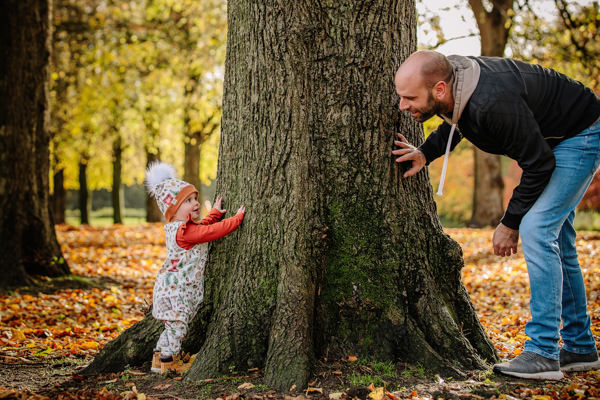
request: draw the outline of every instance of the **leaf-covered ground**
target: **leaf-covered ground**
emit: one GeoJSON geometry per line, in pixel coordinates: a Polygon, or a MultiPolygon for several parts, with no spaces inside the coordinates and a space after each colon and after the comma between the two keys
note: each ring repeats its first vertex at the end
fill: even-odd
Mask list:
{"type": "MultiPolygon", "coordinates": [[[[568,399],[600,398],[600,372],[569,374],[561,382],[532,382],[508,379],[490,373],[478,372],[461,381],[430,375],[417,366],[371,362],[359,359],[321,361],[308,391],[283,393],[273,392],[261,383],[260,371],[245,371],[190,386],[173,377],[150,374],[143,370],[127,369],[121,373],[85,379],[77,374],[78,369],[90,361],[101,347],[143,316],[150,302],[154,276],[164,256],[164,244],[161,224],[148,225],[76,228],[58,225],[57,230],[64,255],[77,278],[48,281],[43,291],[23,289],[0,296],[0,399],[101,399],[218,398],[232,400],[243,398],[267,399],[274,398],[400,398],[404,399],[441,398],[505,398],[568,399]]],[[[463,281],[471,296],[481,321],[501,356],[507,358],[520,352],[525,339],[524,326],[528,319],[528,284],[526,267],[521,253],[507,259],[494,256],[491,251],[491,230],[448,229],[447,233],[460,243],[464,252],[463,281]]],[[[598,339],[600,332],[600,233],[579,234],[577,244],[587,286],[594,333],[598,339]]]]}

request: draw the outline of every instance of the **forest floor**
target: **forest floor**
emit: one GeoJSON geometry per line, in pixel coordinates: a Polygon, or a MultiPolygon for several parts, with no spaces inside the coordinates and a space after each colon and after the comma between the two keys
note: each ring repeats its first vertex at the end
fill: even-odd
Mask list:
{"type": "MultiPolygon", "coordinates": [[[[193,383],[182,381],[180,377],[148,373],[148,365],[102,376],[84,377],[78,373],[104,345],[143,317],[149,306],[155,273],[164,256],[162,225],[154,224],[133,226],[85,227],[58,226],[57,231],[64,254],[75,276],[45,282],[41,288],[25,288],[0,296],[0,399],[219,399],[226,400],[249,399],[337,399],[341,398],[400,399],[581,399],[600,398],[600,371],[568,374],[559,382],[531,381],[507,378],[485,371],[473,371],[460,379],[428,374],[421,366],[376,362],[352,357],[342,360],[319,360],[315,374],[307,390],[299,391],[294,388],[284,393],[271,390],[262,382],[261,371],[232,371],[229,376],[193,383]]],[[[490,249],[492,230],[448,229],[447,233],[462,245],[464,256],[463,280],[484,327],[502,359],[520,353],[525,338],[524,326],[528,318],[528,283],[525,263],[520,253],[509,258],[495,257],[490,249]]],[[[600,233],[583,233],[578,236],[577,244],[586,282],[593,331],[598,342],[600,330],[600,233]]]]}

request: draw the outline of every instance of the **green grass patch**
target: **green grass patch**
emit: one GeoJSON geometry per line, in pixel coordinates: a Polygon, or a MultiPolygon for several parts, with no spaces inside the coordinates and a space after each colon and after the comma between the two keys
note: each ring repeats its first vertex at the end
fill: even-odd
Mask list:
{"type": "Polygon", "coordinates": [[[353,374],[349,379],[351,386],[368,386],[372,384],[376,387],[382,386],[387,383],[379,376],[374,376],[366,374],[365,375],[359,374],[353,374]]]}
{"type": "Polygon", "coordinates": [[[425,378],[426,376],[425,369],[422,365],[417,365],[406,369],[401,372],[401,376],[405,378],[413,378],[411,377],[425,378]]]}
{"type": "Polygon", "coordinates": [[[394,377],[396,376],[396,372],[395,365],[390,361],[380,362],[382,361],[374,361],[371,366],[375,374],[382,375],[386,377],[394,377]]]}
{"type": "MultiPolygon", "coordinates": [[[[92,226],[109,226],[114,224],[113,219],[113,210],[109,206],[101,209],[91,211],[89,217],[89,224],[92,226]]],[[[146,219],[146,209],[125,208],[122,213],[123,225],[136,225],[145,223],[146,219]]],[[[76,209],[77,210],[66,210],[65,219],[67,224],[78,226],[80,225],[80,210],[76,209]]]]}

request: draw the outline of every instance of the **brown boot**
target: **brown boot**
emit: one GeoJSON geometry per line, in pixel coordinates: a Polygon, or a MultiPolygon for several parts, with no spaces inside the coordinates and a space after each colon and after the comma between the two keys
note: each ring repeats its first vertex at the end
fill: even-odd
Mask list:
{"type": "Polygon", "coordinates": [[[156,351],[153,354],[151,369],[151,372],[154,373],[161,373],[161,369],[160,352],[156,351]]]}
{"type": "Polygon", "coordinates": [[[191,366],[191,362],[185,363],[182,361],[179,355],[174,355],[176,356],[172,356],[170,360],[161,361],[161,373],[165,373],[169,371],[172,371],[178,374],[182,374],[188,371],[191,366]]]}

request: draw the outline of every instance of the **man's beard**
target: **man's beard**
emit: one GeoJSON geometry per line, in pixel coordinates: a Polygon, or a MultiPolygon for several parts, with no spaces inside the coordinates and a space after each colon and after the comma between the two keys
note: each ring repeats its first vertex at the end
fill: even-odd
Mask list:
{"type": "Polygon", "coordinates": [[[429,91],[427,105],[422,110],[417,110],[420,114],[420,116],[415,118],[418,122],[422,123],[426,121],[432,117],[441,113],[442,111],[442,103],[435,100],[429,91]]]}

